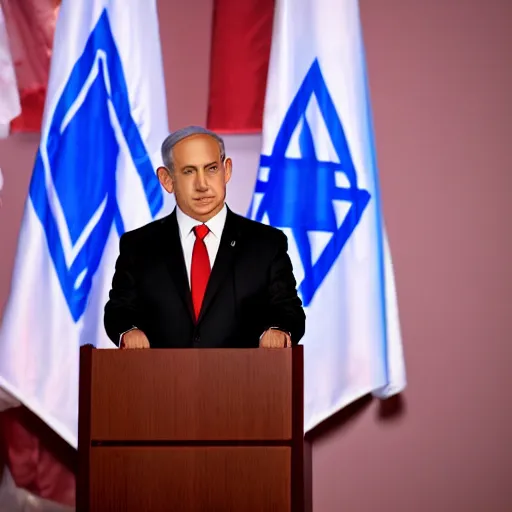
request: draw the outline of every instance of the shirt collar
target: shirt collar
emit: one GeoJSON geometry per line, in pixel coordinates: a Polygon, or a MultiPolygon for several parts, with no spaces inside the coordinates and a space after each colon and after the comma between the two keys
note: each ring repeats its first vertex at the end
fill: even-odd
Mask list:
{"type": "MultiPolygon", "coordinates": [[[[194,227],[203,224],[187,215],[176,205],[176,215],[181,239],[184,239],[190,235],[194,227]]],[[[223,208],[213,217],[205,223],[209,230],[216,238],[220,239],[223,231],[227,215],[227,207],[225,203],[223,208]]]]}

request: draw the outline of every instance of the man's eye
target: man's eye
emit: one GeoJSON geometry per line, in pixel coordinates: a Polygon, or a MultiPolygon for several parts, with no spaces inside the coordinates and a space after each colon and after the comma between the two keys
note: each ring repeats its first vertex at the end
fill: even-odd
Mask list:
{"type": "Polygon", "coordinates": [[[214,167],[210,167],[209,170],[211,172],[216,172],[218,168],[217,166],[212,166],[214,167]]]}

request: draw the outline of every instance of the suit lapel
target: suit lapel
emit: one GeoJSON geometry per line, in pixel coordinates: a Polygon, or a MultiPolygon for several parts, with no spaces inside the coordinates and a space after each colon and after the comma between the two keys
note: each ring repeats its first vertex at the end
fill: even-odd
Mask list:
{"type": "Polygon", "coordinates": [[[179,233],[179,229],[175,209],[170,215],[163,220],[164,232],[161,236],[164,255],[164,258],[176,288],[188,311],[192,319],[194,318],[193,308],[189,284],[181,242],[179,233]]]}
{"type": "Polygon", "coordinates": [[[226,278],[228,272],[232,269],[232,265],[239,246],[240,233],[238,223],[237,216],[228,209],[225,226],[224,227],[218,251],[210,276],[206,290],[198,320],[198,324],[201,321],[226,278]]]}

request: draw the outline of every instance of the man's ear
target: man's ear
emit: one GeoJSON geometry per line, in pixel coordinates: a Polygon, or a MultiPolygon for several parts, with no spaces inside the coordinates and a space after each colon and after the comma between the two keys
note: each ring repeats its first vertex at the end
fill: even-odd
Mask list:
{"type": "Polygon", "coordinates": [[[157,170],[157,176],[161,184],[165,190],[169,193],[173,193],[174,188],[173,183],[172,177],[170,172],[165,166],[160,166],[157,170]]]}
{"type": "Polygon", "coordinates": [[[224,162],[225,174],[225,183],[228,183],[231,177],[232,173],[232,161],[230,157],[226,158],[224,162]]]}

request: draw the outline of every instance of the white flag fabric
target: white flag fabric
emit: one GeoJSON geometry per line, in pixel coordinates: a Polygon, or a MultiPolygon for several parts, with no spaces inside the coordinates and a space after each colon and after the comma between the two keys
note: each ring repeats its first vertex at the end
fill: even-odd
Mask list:
{"type": "Polygon", "coordinates": [[[1,4],[0,7],[0,138],[5,138],[9,133],[10,122],[21,113],[20,101],[14,66],[10,49],[5,19],[1,4]]]}
{"type": "Polygon", "coordinates": [[[173,205],[163,194],[154,170],[161,164],[159,150],[161,142],[168,134],[164,80],[155,0],[63,0],[58,17],[39,151],[35,163],[19,239],[11,290],[0,333],[0,388],[29,408],[73,446],[77,447],[78,379],[79,346],[90,343],[101,348],[113,348],[104,331],[103,311],[113,275],[120,235],[168,213],[173,205]]]}
{"type": "Polygon", "coordinates": [[[406,383],[404,362],[392,263],[382,219],[363,45],[357,0],[277,0],[264,113],[263,138],[259,172],[249,213],[249,217],[281,228],[288,235],[289,249],[299,290],[306,312],[306,332],[303,339],[305,364],[305,431],[309,430],[351,402],[369,393],[384,398],[402,391],[406,383]]]}

